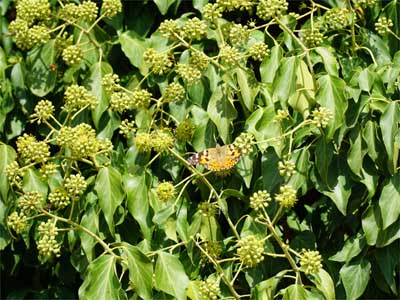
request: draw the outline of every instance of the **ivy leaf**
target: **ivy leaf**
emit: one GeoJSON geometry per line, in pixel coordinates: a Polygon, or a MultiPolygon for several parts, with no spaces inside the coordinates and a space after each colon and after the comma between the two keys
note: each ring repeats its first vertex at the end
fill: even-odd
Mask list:
{"type": "Polygon", "coordinates": [[[134,283],[137,293],[141,298],[145,299],[152,299],[152,276],[153,270],[151,261],[136,247],[127,244],[123,249],[124,256],[126,257],[128,262],[129,276],[130,281],[134,283]]]}
{"type": "Polygon", "coordinates": [[[285,270],[280,272],[274,276],[266,280],[260,282],[252,289],[251,294],[251,300],[273,300],[275,295],[275,291],[278,285],[281,280],[283,275],[287,274],[287,270],[285,270]]]}
{"type": "Polygon", "coordinates": [[[363,250],[366,245],[366,241],[364,236],[363,238],[359,233],[356,237],[350,237],[345,243],[342,249],[328,259],[332,261],[344,262],[348,263],[351,259],[359,254],[363,250]]]}
{"type": "Polygon", "coordinates": [[[121,174],[114,168],[110,166],[105,168],[101,168],[97,176],[95,186],[95,190],[99,198],[99,204],[103,212],[111,233],[114,234],[114,225],[113,216],[117,207],[121,204],[124,198],[124,192],[122,188],[122,181],[121,174]]]}
{"type": "Polygon", "coordinates": [[[293,284],[284,289],[283,294],[283,298],[281,299],[288,300],[309,300],[309,293],[302,285],[298,284],[293,284]]]}
{"type": "Polygon", "coordinates": [[[43,181],[42,177],[40,176],[39,171],[35,170],[36,169],[29,168],[26,172],[23,179],[23,184],[22,184],[24,192],[31,192],[36,191],[45,196],[47,195],[48,187],[47,183],[43,181]]]}
{"type": "Polygon", "coordinates": [[[126,31],[119,35],[119,41],[121,45],[122,50],[131,62],[133,66],[137,67],[142,75],[146,75],[148,72],[148,68],[143,59],[143,55],[146,50],[149,46],[149,43],[133,31],[126,31]]]}
{"type": "Polygon", "coordinates": [[[207,111],[210,118],[216,126],[218,130],[219,134],[221,138],[225,144],[229,143],[229,129],[231,121],[237,117],[237,111],[229,100],[227,96],[223,93],[222,89],[219,85],[213,93],[208,104],[207,111]]]}
{"type": "Polygon", "coordinates": [[[249,74],[248,72],[250,71],[245,72],[242,68],[237,68],[236,71],[237,81],[240,89],[240,93],[242,101],[244,105],[248,111],[253,111],[253,107],[256,95],[258,94],[258,87],[257,82],[254,76],[254,74],[249,74]]]}
{"type": "Polygon", "coordinates": [[[102,62],[93,64],[90,68],[88,77],[85,80],[85,86],[90,92],[94,96],[95,96],[98,101],[98,103],[92,113],[94,123],[96,128],[98,128],[100,119],[101,116],[108,106],[108,101],[102,83],[102,79],[104,75],[113,72],[112,67],[108,63],[102,62]]]}
{"type": "MultiPolygon", "coordinates": [[[[98,215],[95,210],[93,206],[89,206],[91,207],[85,209],[84,214],[81,219],[80,225],[84,227],[94,233],[98,235],[99,227],[99,220],[98,215]]],[[[90,262],[93,260],[94,248],[97,242],[95,239],[83,231],[79,231],[78,233],[81,241],[81,245],[86,255],[87,260],[90,262]]]]}
{"type": "Polygon", "coordinates": [[[118,300],[127,299],[126,295],[121,288],[121,285],[116,274],[116,260],[115,256],[109,255],[103,255],[96,259],[89,265],[88,272],[85,278],[83,283],[79,289],[78,295],[80,299],[90,299],[103,300],[114,299],[118,300]]]}
{"type": "Polygon", "coordinates": [[[319,291],[321,291],[325,298],[326,299],[336,299],[335,292],[335,287],[332,279],[328,272],[323,269],[320,269],[319,272],[310,276],[310,280],[314,283],[319,291]]]}
{"type": "Polygon", "coordinates": [[[323,194],[329,197],[333,201],[340,212],[344,215],[346,215],[346,211],[349,198],[351,193],[351,189],[347,186],[347,181],[345,176],[340,175],[337,179],[337,183],[336,184],[331,191],[322,191],[323,194]]]}
{"type": "Polygon", "coordinates": [[[0,187],[1,199],[7,199],[8,189],[9,191],[9,185],[8,181],[7,176],[4,176],[6,167],[10,164],[15,160],[17,155],[16,154],[15,150],[10,146],[4,144],[0,144],[0,173],[4,175],[0,177],[0,187]]]}
{"type": "Polygon", "coordinates": [[[327,140],[332,139],[335,132],[344,122],[345,113],[347,109],[348,105],[348,101],[344,97],[345,84],[343,80],[339,78],[328,75],[323,75],[318,79],[319,88],[316,95],[316,100],[322,107],[326,107],[331,111],[333,115],[333,119],[329,123],[326,129],[327,140]]]}
{"type": "Polygon", "coordinates": [[[334,52],[333,48],[317,47],[314,49],[316,53],[318,53],[324,65],[326,71],[329,75],[338,77],[337,76],[339,75],[338,70],[339,72],[339,65],[333,52],[334,52]]]}
{"type": "Polygon", "coordinates": [[[271,53],[269,59],[266,59],[261,63],[260,68],[261,81],[264,83],[271,83],[273,82],[278,69],[280,65],[280,62],[283,56],[283,51],[281,47],[279,46],[275,46],[271,49],[271,53]]]}
{"type": "Polygon", "coordinates": [[[361,296],[364,292],[368,284],[369,278],[370,277],[371,263],[364,259],[358,261],[347,265],[347,264],[342,267],[340,271],[340,276],[344,286],[346,294],[346,299],[351,300],[356,299],[361,296]]]}
{"type": "Polygon", "coordinates": [[[152,228],[149,219],[149,203],[148,186],[146,180],[145,173],[138,175],[132,175],[128,174],[124,176],[124,184],[127,195],[127,206],[128,210],[138,223],[145,238],[151,241],[152,232],[152,228]]]}
{"type": "Polygon", "coordinates": [[[28,68],[27,77],[28,85],[30,89],[33,94],[39,97],[43,97],[53,90],[55,86],[57,77],[55,72],[51,71],[50,66],[56,62],[56,53],[55,40],[51,40],[45,44],[35,48],[28,53],[27,60],[27,70],[28,68]]]}
{"type": "Polygon", "coordinates": [[[168,11],[169,7],[177,1],[175,0],[154,0],[158,8],[162,15],[165,15],[168,11]]]}
{"type": "Polygon", "coordinates": [[[400,215],[400,173],[395,174],[397,175],[392,176],[385,186],[383,187],[381,195],[379,199],[379,206],[382,218],[383,228],[381,229],[386,229],[398,219],[400,215]]]}
{"type": "Polygon", "coordinates": [[[281,60],[279,69],[277,74],[274,80],[273,86],[275,87],[273,97],[282,103],[285,103],[290,96],[295,92],[296,88],[296,77],[297,67],[300,60],[295,56],[293,56],[288,58],[284,58],[281,60]]]}
{"type": "Polygon", "coordinates": [[[165,292],[175,297],[179,300],[186,300],[186,289],[188,286],[190,281],[186,274],[183,266],[179,259],[173,255],[163,252],[159,252],[155,270],[155,285],[157,289],[165,292]]]}
{"type": "Polygon", "coordinates": [[[386,148],[388,157],[388,167],[391,174],[394,174],[396,169],[399,152],[399,145],[395,143],[395,136],[399,129],[398,128],[400,122],[400,118],[399,107],[398,103],[392,100],[389,104],[382,115],[380,121],[380,128],[382,132],[382,136],[384,144],[386,148]]]}

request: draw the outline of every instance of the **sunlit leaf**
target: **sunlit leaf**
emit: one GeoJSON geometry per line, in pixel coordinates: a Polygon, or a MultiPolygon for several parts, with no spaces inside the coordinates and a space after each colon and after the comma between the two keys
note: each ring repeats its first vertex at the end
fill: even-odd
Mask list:
{"type": "Polygon", "coordinates": [[[351,299],[356,299],[362,295],[367,286],[369,280],[371,267],[371,263],[365,259],[360,260],[352,263],[347,265],[347,264],[342,267],[340,271],[340,276],[344,286],[346,293],[346,299],[353,300],[351,299]]]}

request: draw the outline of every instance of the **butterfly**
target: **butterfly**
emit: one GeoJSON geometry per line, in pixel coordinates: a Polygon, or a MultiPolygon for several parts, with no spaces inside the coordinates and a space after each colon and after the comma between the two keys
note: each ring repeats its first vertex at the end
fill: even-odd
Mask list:
{"type": "Polygon", "coordinates": [[[227,170],[233,168],[241,157],[241,151],[232,144],[221,146],[217,145],[216,148],[210,148],[202,151],[196,154],[191,156],[187,161],[190,165],[195,165],[199,164],[203,166],[207,169],[211,171],[222,171],[227,170]]]}

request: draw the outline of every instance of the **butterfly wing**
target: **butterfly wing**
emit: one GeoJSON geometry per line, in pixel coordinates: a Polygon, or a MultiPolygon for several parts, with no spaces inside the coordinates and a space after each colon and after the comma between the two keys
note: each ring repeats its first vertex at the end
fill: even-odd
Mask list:
{"type": "Polygon", "coordinates": [[[206,168],[211,171],[221,171],[230,169],[234,167],[238,161],[241,155],[240,151],[231,144],[220,147],[218,145],[217,148],[207,149],[207,153],[203,153],[199,158],[199,164],[203,165],[206,168]]]}

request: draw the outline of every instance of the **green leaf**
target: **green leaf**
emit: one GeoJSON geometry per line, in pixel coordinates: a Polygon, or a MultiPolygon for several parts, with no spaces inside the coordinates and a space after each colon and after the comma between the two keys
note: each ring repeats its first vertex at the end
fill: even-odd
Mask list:
{"type": "Polygon", "coordinates": [[[10,146],[4,144],[0,144],[0,173],[4,175],[0,177],[0,190],[1,200],[2,198],[5,202],[6,201],[9,188],[9,184],[8,181],[7,176],[4,176],[6,167],[15,160],[17,155],[16,154],[15,150],[10,146]]]}
{"type": "Polygon", "coordinates": [[[261,82],[266,83],[271,83],[273,82],[278,69],[280,67],[280,63],[283,56],[283,52],[281,47],[279,46],[274,46],[271,50],[270,58],[263,61],[260,67],[261,82]]]}
{"type": "Polygon", "coordinates": [[[30,89],[33,94],[39,97],[43,97],[53,90],[55,86],[57,77],[55,72],[48,68],[56,62],[56,53],[55,40],[51,40],[45,44],[37,47],[30,51],[27,57],[27,67],[28,71],[27,76],[28,85],[30,89]]]}
{"type": "Polygon", "coordinates": [[[378,263],[380,269],[386,282],[394,294],[398,294],[397,287],[397,281],[395,276],[396,272],[396,268],[400,262],[400,258],[398,254],[398,244],[394,243],[389,246],[383,248],[379,248],[374,251],[375,257],[378,263]]]}
{"type": "Polygon", "coordinates": [[[392,176],[388,182],[383,187],[381,195],[379,199],[379,207],[382,218],[383,228],[381,229],[386,229],[398,219],[400,215],[400,173],[395,174],[397,175],[392,176]]]}
{"type": "Polygon", "coordinates": [[[329,197],[333,201],[340,212],[344,215],[346,215],[346,211],[349,198],[351,194],[351,190],[347,183],[347,180],[345,176],[341,175],[337,177],[337,182],[336,184],[331,191],[322,191],[323,194],[329,197]]]}
{"type": "Polygon", "coordinates": [[[387,44],[387,43],[384,42],[382,38],[372,32],[364,27],[360,27],[360,37],[362,37],[365,41],[365,46],[369,49],[370,49],[374,56],[378,65],[381,65],[390,64],[392,58],[390,54],[390,50],[387,44]]]}
{"type": "Polygon", "coordinates": [[[104,75],[113,72],[112,67],[108,63],[102,62],[100,63],[96,63],[91,66],[89,72],[88,76],[85,80],[85,87],[89,90],[91,94],[95,96],[98,101],[98,104],[92,113],[94,125],[97,129],[99,125],[100,118],[104,111],[106,111],[108,104],[107,96],[102,85],[102,79],[104,75]]]}
{"type": "Polygon", "coordinates": [[[151,261],[140,251],[138,247],[136,247],[126,244],[123,250],[123,254],[126,258],[128,262],[129,275],[129,279],[133,282],[135,286],[135,290],[140,297],[144,299],[152,299],[152,278],[153,270],[151,261]]]}
{"type": "Polygon", "coordinates": [[[329,123],[326,130],[327,139],[331,139],[336,131],[344,122],[345,113],[347,109],[348,103],[344,96],[345,84],[343,80],[339,78],[328,75],[323,75],[318,79],[319,88],[316,95],[316,100],[322,107],[326,107],[331,111],[333,115],[333,119],[329,123]]]}
{"type": "Polygon", "coordinates": [[[219,134],[221,138],[225,144],[230,143],[229,138],[229,128],[231,123],[237,116],[237,112],[235,108],[228,97],[223,93],[222,89],[219,85],[213,93],[208,103],[207,112],[210,118],[216,126],[218,130],[219,134]]]}
{"type": "Polygon", "coordinates": [[[273,300],[275,296],[275,291],[278,285],[282,278],[287,272],[287,270],[285,270],[280,272],[274,276],[266,280],[260,282],[255,286],[251,290],[251,300],[273,300]]]}
{"type": "Polygon", "coordinates": [[[273,86],[275,87],[273,97],[282,103],[285,103],[290,96],[296,91],[296,74],[298,66],[299,60],[296,56],[281,59],[279,70],[274,80],[273,86]]]}
{"type": "Polygon", "coordinates": [[[284,289],[283,294],[283,298],[281,299],[288,300],[306,300],[310,299],[309,297],[309,293],[302,285],[298,284],[293,284],[284,289]]]}
{"type": "Polygon", "coordinates": [[[146,75],[148,72],[148,68],[143,59],[143,55],[146,50],[149,46],[148,41],[142,38],[133,31],[125,31],[119,35],[119,41],[121,45],[122,50],[131,62],[133,66],[137,67],[142,75],[146,75]]]}
{"type": "Polygon", "coordinates": [[[162,15],[165,15],[168,11],[169,7],[174,3],[177,1],[175,0],[154,0],[158,8],[162,15]]]}
{"type": "Polygon", "coordinates": [[[140,175],[132,175],[130,174],[124,175],[124,184],[127,195],[127,206],[128,210],[138,223],[145,238],[150,241],[152,236],[152,229],[149,216],[149,204],[148,185],[146,179],[145,172],[140,175]]]}
{"type": "Polygon", "coordinates": [[[108,166],[109,167],[101,168],[96,178],[95,190],[99,198],[99,204],[104,214],[107,223],[111,233],[114,234],[114,223],[113,216],[117,207],[121,204],[123,200],[125,195],[122,186],[122,180],[121,175],[114,167],[108,166]]]}
{"type": "Polygon", "coordinates": [[[308,66],[302,61],[300,61],[297,68],[296,73],[296,91],[289,99],[289,105],[295,110],[301,113],[304,119],[309,115],[309,111],[310,105],[314,104],[315,92],[315,87],[313,77],[308,69],[308,66]]]}
{"type": "Polygon", "coordinates": [[[350,147],[348,151],[347,157],[347,161],[350,168],[354,173],[360,177],[361,177],[361,172],[363,161],[363,159],[367,151],[366,150],[363,144],[363,141],[360,129],[357,125],[357,127],[353,128],[350,133],[350,147]]]}
{"type": "Polygon", "coordinates": [[[389,104],[384,112],[381,117],[380,122],[380,128],[382,132],[382,136],[384,144],[386,148],[388,157],[388,167],[391,174],[394,174],[396,170],[399,153],[399,145],[396,145],[395,141],[395,137],[399,129],[400,115],[399,105],[398,102],[393,101],[389,103],[389,104]]]}
{"type": "Polygon", "coordinates": [[[6,224],[7,214],[9,213],[7,207],[3,202],[1,198],[0,201],[0,250],[3,251],[8,245],[11,241],[11,237],[8,229],[6,224]]]}
{"type": "Polygon", "coordinates": [[[321,291],[324,296],[326,300],[335,299],[336,299],[335,292],[335,287],[332,279],[328,272],[321,268],[318,273],[314,274],[314,276],[311,276],[310,279],[316,286],[319,291],[321,291]]]}
{"type": "MultiPolygon", "coordinates": [[[[85,209],[81,221],[80,225],[95,234],[98,234],[99,230],[99,220],[98,215],[95,210],[93,206],[89,206],[91,207],[85,209]]],[[[95,245],[98,243],[95,239],[83,231],[78,231],[79,236],[81,241],[81,245],[86,255],[87,260],[90,262],[93,260],[95,245]]]]}
{"type": "Polygon", "coordinates": [[[36,191],[40,193],[44,196],[46,196],[47,195],[48,187],[47,183],[43,180],[39,172],[39,171],[36,170],[32,168],[28,168],[30,169],[27,169],[25,174],[23,178],[23,184],[22,184],[24,192],[29,192],[36,191]]]}
{"type": "Polygon", "coordinates": [[[348,263],[351,259],[361,253],[361,251],[365,248],[366,244],[366,242],[365,237],[362,237],[359,233],[357,236],[353,236],[348,239],[345,243],[341,250],[329,258],[330,261],[344,262],[348,263]]]}
{"type": "Polygon", "coordinates": [[[79,289],[79,299],[91,299],[102,300],[117,299],[115,300],[123,299],[127,299],[127,298],[122,289],[116,273],[116,257],[108,254],[100,257],[93,261],[89,266],[87,275],[84,279],[83,283],[79,289]]]}
{"type": "Polygon", "coordinates": [[[378,206],[376,205],[372,205],[374,206],[370,206],[364,214],[362,218],[362,226],[368,245],[375,245],[376,243],[382,222],[380,215],[378,206]]]}
{"type": "Polygon", "coordinates": [[[370,120],[368,120],[363,127],[362,132],[363,138],[367,147],[367,155],[375,162],[377,161],[379,156],[378,151],[377,138],[377,123],[374,122],[370,120]]]}
{"type": "Polygon", "coordinates": [[[318,53],[324,65],[325,69],[328,74],[329,75],[333,76],[338,77],[339,73],[338,74],[339,69],[339,65],[336,59],[337,54],[335,53],[333,48],[317,47],[313,50],[317,53],[318,53]]]}
{"type": "Polygon", "coordinates": [[[371,264],[368,260],[362,259],[358,261],[347,265],[347,264],[342,267],[340,271],[340,276],[344,286],[346,294],[346,299],[351,300],[356,299],[362,295],[367,287],[370,276],[371,264]]]}
{"type": "Polygon", "coordinates": [[[259,90],[254,74],[249,74],[249,70],[247,72],[241,68],[237,68],[236,71],[237,81],[240,89],[241,99],[243,103],[247,110],[252,111],[253,111],[253,107],[256,95],[258,94],[258,90],[259,90]]]}
{"type": "Polygon", "coordinates": [[[333,147],[332,143],[323,138],[322,138],[317,141],[315,151],[315,162],[316,168],[324,183],[327,184],[329,181],[328,175],[329,173],[329,167],[332,161],[333,155],[333,147]]]}
{"type": "Polygon", "coordinates": [[[155,274],[155,285],[157,289],[167,293],[175,297],[179,300],[186,300],[186,289],[188,286],[190,281],[186,274],[183,266],[179,259],[173,255],[160,251],[158,254],[158,258],[156,263],[155,274]]]}
{"type": "Polygon", "coordinates": [[[291,176],[288,182],[288,184],[296,190],[302,189],[304,193],[308,190],[307,185],[309,170],[311,166],[310,159],[310,154],[308,148],[304,146],[304,148],[294,150],[292,155],[291,160],[295,162],[295,166],[296,173],[291,176]]]}

